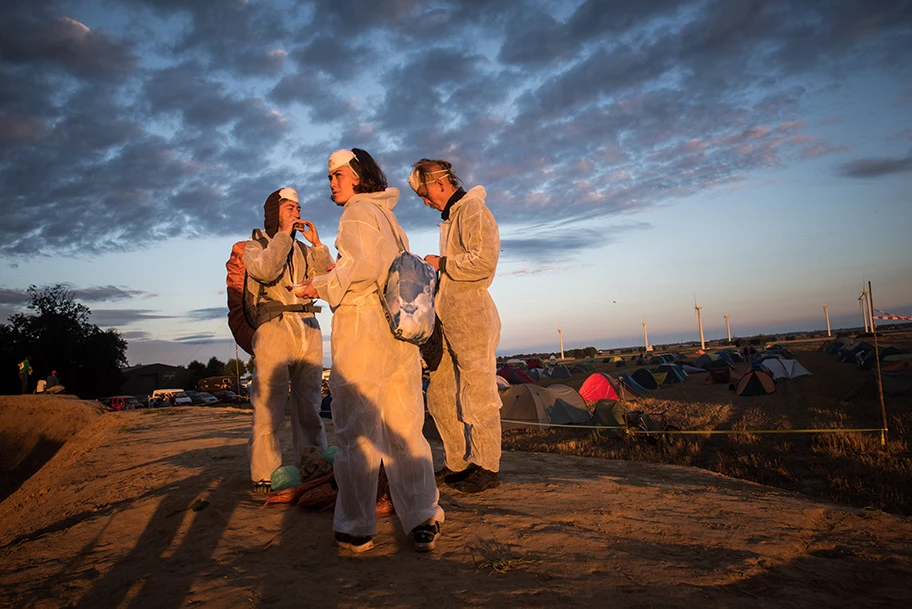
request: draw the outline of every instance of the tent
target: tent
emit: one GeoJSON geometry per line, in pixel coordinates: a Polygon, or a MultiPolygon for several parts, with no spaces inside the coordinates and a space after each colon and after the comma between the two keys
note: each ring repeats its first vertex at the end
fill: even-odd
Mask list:
{"type": "Polygon", "coordinates": [[[528,369],[540,369],[544,367],[541,359],[537,358],[531,358],[525,360],[528,369]]]}
{"type": "Polygon", "coordinates": [[[572,377],[570,371],[565,365],[563,364],[552,367],[549,372],[549,377],[555,379],[563,379],[572,377]]]}
{"type": "Polygon", "coordinates": [[[597,402],[605,399],[620,400],[621,398],[618,393],[618,382],[609,375],[602,373],[593,373],[585,380],[579,390],[579,393],[586,402],[597,402]]]}
{"type": "Polygon", "coordinates": [[[495,375],[497,383],[498,389],[504,389],[510,387],[511,385],[508,380],[498,374],[499,375],[495,375]]]}
{"type": "Polygon", "coordinates": [[[525,369],[528,367],[526,361],[518,358],[514,358],[506,361],[506,365],[518,368],[525,369]]]}
{"type": "Polygon", "coordinates": [[[787,379],[792,379],[798,376],[803,376],[811,373],[806,368],[793,359],[777,359],[772,358],[761,361],[759,366],[774,376],[772,380],[787,379]]]}
{"type": "Polygon", "coordinates": [[[585,366],[581,364],[574,364],[570,369],[571,373],[585,373],[590,371],[590,369],[585,366]]]}
{"type": "Polygon", "coordinates": [[[622,374],[618,376],[619,388],[624,391],[628,391],[634,395],[642,395],[647,393],[647,389],[634,380],[629,374],[622,374]]]}
{"type": "Polygon", "coordinates": [[[625,434],[626,426],[626,420],[625,416],[628,410],[622,403],[613,400],[607,399],[605,400],[600,400],[596,405],[590,421],[590,425],[613,427],[618,429],[604,430],[599,435],[608,436],[620,437],[625,434]]]}
{"type": "Polygon", "coordinates": [[[810,375],[810,372],[794,359],[782,360],[784,359],[768,358],[759,363],[759,367],[769,372],[772,376],[774,380],[789,379],[805,375],[810,375]]]}
{"type": "Polygon", "coordinates": [[[631,374],[631,378],[639,384],[639,385],[647,390],[657,389],[659,385],[656,379],[648,369],[644,368],[640,368],[631,374]]]}
{"type": "Polygon", "coordinates": [[[535,380],[539,380],[547,377],[547,376],[543,369],[537,368],[529,368],[526,372],[529,376],[535,380]]]}
{"type": "Polygon", "coordinates": [[[688,374],[703,373],[708,370],[701,368],[686,364],[681,365],[681,367],[684,372],[688,374]]]}
{"type": "Polygon", "coordinates": [[[882,370],[881,376],[884,394],[891,397],[912,395],[912,359],[905,359],[907,360],[893,361],[885,364],[882,370]]]}
{"type": "Polygon", "coordinates": [[[547,424],[562,424],[585,423],[589,421],[590,416],[581,397],[576,391],[566,385],[553,385],[547,388],[534,385],[524,384],[511,387],[501,393],[501,420],[521,421],[519,423],[501,422],[504,430],[547,426],[547,424]]]}
{"type": "Polygon", "coordinates": [[[723,360],[730,365],[734,363],[733,358],[732,360],[731,354],[725,351],[720,351],[714,354],[719,358],[723,360]]]}
{"type": "MultiPolygon", "coordinates": [[[[721,359],[719,355],[705,353],[699,356],[694,362],[694,366],[701,368],[705,370],[709,370],[711,364],[721,359]]],[[[723,362],[727,364],[723,359],[723,362]]]]}
{"type": "Polygon", "coordinates": [[[766,395],[775,392],[775,384],[771,374],[763,370],[751,370],[742,376],[738,381],[736,387],[736,394],[739,396],[749,396],[766,395]]]}
{"type": "Polygon", "coordinates": [[[667,363],[666,357],[662,356],[653,356],[649,361],[649,365],[659,365],[667,363]]]}
{"type": "Polygon", "coordinates": [[[657,367],[654,373],[667,373],[665,378],[662,384],[675,384],[682,383],[686,380],[687,375],[681,366],[673,364],[665,364],[657,367]]]}
{"type": "Polygon", "coordinates": [[[506,366],[497,371],[498,375],[503,377],[513,385],[525,383],[533,383],[534,379],[531,378],[528,373],[521,369],[510,366],[506,366]]]}
{"type": "Polygon", "coordinates": [[[564,384],[554,384],[544,388],[548,397],[547,404],[550,408],[549,413],[550,422],[556,424],[584,424],[589,422],[591,416],[581,395],[574,389],[564,384]]]}
{"type": "Polygon", "coordinates": [[[615,355],[602,360],[603,363],[611,363],[622,362],[623,358],[619,356],[615,355]]]}

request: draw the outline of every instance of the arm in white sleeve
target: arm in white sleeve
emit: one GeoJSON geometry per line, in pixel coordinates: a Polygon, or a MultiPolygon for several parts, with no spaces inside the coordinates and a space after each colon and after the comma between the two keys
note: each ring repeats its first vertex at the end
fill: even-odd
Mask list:
{"type": "Polygon", "coordinates": [[[261,283],[268,284],[277,280],[283,273],[293,241],[287,233],[277,232],[275,236],[271,239],[265,248],[256,240],[248,241],[244,251],[244,262],[249,276],[261,283]]]}
{"type": "Polygon", "coordinates": [[[449,235],[450,242],[455,241],[455,246],[446,254],[445,274],[455,281],[477,281],[493,276],[499,256],[500,243],[498,227],[489,209],[480,201],[469,201],[461,212],[458,225],[454,227],[458,233],[449,235]]]}
{"type": "Polygon", "coordinates": [[[381,254],[383,237],[377,225],[377,212],[373,203],[366,202],[357,202],[346,206],[339,224],[339,230],[335,245],[339,255],[334,270],[314,278],[313,285],[321,298],[334,308],[340,304],[343,297],[353,284],[365,284],[379,283],[386,271],[381,254]]]}

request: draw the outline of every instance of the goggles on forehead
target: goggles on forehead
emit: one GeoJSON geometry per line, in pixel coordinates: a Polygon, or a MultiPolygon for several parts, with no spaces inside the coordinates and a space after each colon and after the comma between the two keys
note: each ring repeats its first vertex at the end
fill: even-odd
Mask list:
{"type": "Polygon", "coordinates": [[[351,170],[355,177],[361,179],[358,173],[351,164],[351,160],[357,160],[356,156],[352,151],[345,149],[340,149],[330,155],[328,163],[328,172],[330,173],[339,168],[345,166],[351,170]]]}
{"type": "Polygon", "coordinates": [[[422,181],[420,172],[416,169],[412,171],[409,177],[409,184],[416,193],[421,186],[440,178],[428,179],[431,176],[438,174],[449,174],[449,171],[445,169],[424,173],[424,180],[422,181]]]}

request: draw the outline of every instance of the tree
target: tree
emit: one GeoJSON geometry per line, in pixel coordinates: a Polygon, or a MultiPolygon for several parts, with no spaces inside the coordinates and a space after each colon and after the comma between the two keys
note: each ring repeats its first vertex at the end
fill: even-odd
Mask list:
{"type": "Polygon", "coordinates": [[[246,366],[243,360],[237,359],[229,359],[224,368],[223,373],[224,375],[233,377],[238,376],[243,376],[246,374],[247,370],[246,366]]]}
{"type": "Polygon", "coordinates": [[[207,363],[205,370],[205,377],[224,376],[225,364],[215,356],[212,356],[207,363]]]}
{"type": "MultiPolygon", "coordinates": [[[[0,323],[0,359],[4,370],[13,369],[15,363],[30,354],[36,373],[35,381],[55,370],[68,392],[84,398],[93,398],[118,392],[123,379],[120,370],[126,363],[127,343],[116,330],[104,331],[89,322],[90,309],[75,300],[74,293],[62,284],[39,289],[35,285],[28,288],[31,299],[27,308],[31,313],[18,313],[10,316],[8,325],[0,323]]],[[[18,387],[14,375],[2,375],[0,390],[4,393],[17,393],[18,387]]]]}

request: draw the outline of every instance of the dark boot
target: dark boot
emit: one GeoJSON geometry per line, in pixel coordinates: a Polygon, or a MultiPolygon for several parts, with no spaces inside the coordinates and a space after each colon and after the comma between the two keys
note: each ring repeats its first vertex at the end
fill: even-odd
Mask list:
{"type": "Polygon", "coordinates": [[[460,492],[469,494],[478,493],[491,488],[496,488],[500,483],[498,477],[498,473],[478,467],[473,472],[462,480],[451,484],[452,488],[460,492]]]}

